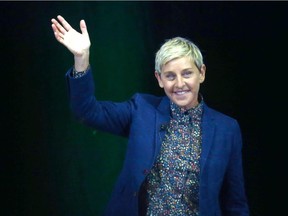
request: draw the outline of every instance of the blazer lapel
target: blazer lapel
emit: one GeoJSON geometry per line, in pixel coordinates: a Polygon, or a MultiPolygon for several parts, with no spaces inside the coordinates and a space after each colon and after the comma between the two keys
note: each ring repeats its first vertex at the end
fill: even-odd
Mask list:
{"type": "Polygon", "coordinates": [[[155,160],[160,150],[161,145],[164,138],[166,129],[168,126],[170,119],[170,101],[168,97],[164,97],[160,103],[157,110],[156,111],[156,117],[155,121],[156,125],[155,136],[156,137],[155,144],[155,149],[153,158],[155,162],[155,160]]]}
{"type": "Polygon", "coordinates": [[[214,135],[215,131],[215,125],[212,116],[208,107],[204,104],[204,110],[202,122],[202,149],[200,163],[201,169],[201,173],[203,173],[209,152],[211,148],[214,135]]]}

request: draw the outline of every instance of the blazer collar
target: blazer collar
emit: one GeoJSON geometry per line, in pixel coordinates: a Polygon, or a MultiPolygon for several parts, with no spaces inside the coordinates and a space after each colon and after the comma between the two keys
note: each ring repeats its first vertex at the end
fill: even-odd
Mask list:
{"type": "Polygon", "coordinates": [[[161,111],[159,112],[165,115],[170,115],[170,99],[166,96],[164,96],[160,102],[157,108],[158,108],[158,111],[161,111]]]}

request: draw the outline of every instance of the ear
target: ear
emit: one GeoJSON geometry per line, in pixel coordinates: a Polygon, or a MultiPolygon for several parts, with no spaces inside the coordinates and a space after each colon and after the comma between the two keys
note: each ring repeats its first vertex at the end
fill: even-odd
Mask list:
{"type": "Polygon", "coordinates": [[[200,79],[199,77],[200,83],[203,83],[205,79],[206,71],[206,67],[204,64],[201,66],[200,73],[200,79]]]}
{"type": "Polygon", "coordinates": [[[161,75],[161,74],[156,71],[155,70],[154,74],[157,80],[160,87],[161,88],[163,88],[164,87],[162,82],[161,75]]]}

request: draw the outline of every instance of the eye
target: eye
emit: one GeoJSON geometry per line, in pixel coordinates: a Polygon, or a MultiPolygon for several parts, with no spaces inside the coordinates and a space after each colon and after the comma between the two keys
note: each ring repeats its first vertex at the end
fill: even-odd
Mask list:
{"type": "Polygon", "coordinates": [[[191,71],[184,71],[182,74],[183,77],[186,78],[190,78],[193,72],[191,71]]]}
{"type": "Polygon", "coordinates": [[[171,73],[167,73],[165,76],[166,79],[169,80],[174,80],[175,78],[175,74],[171,73]]]}

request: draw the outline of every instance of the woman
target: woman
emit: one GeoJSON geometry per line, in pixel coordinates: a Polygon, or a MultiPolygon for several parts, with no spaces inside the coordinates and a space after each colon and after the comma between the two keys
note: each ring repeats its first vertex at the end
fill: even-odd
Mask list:
{"type": "Polygon", "coordinates": [[[155,75],[160,87],[164,89],[166,96],[161,97],[145,94],[135,94],[130,100],[118,103],[110,101],[98,101],[95,97],[92,70],[89,64],[90,42],[88,31],[84,20],[80,21],[81,34],[73,29],[62,16],[57,16],[58,21],[52,18],[52,27],[56,40],[68,48],[74,56],[75,65],[66,74],[69,87],[69,93],[72,111],[82,123],[94,128],[129,138],[124,164],[106,211],[105,215],[167,215],[218,216],[222,215],[237,216],[248,216],[249,212],[245,192],[242,165],[242,141],[240,128],[236,120],[208,107],[199,91],[201,83],[205,81],[206,69],[201,52],[197,46],[189,40],[179,37],[173,38],[165,42],[156,54],[155,65],[155,75]]]}

